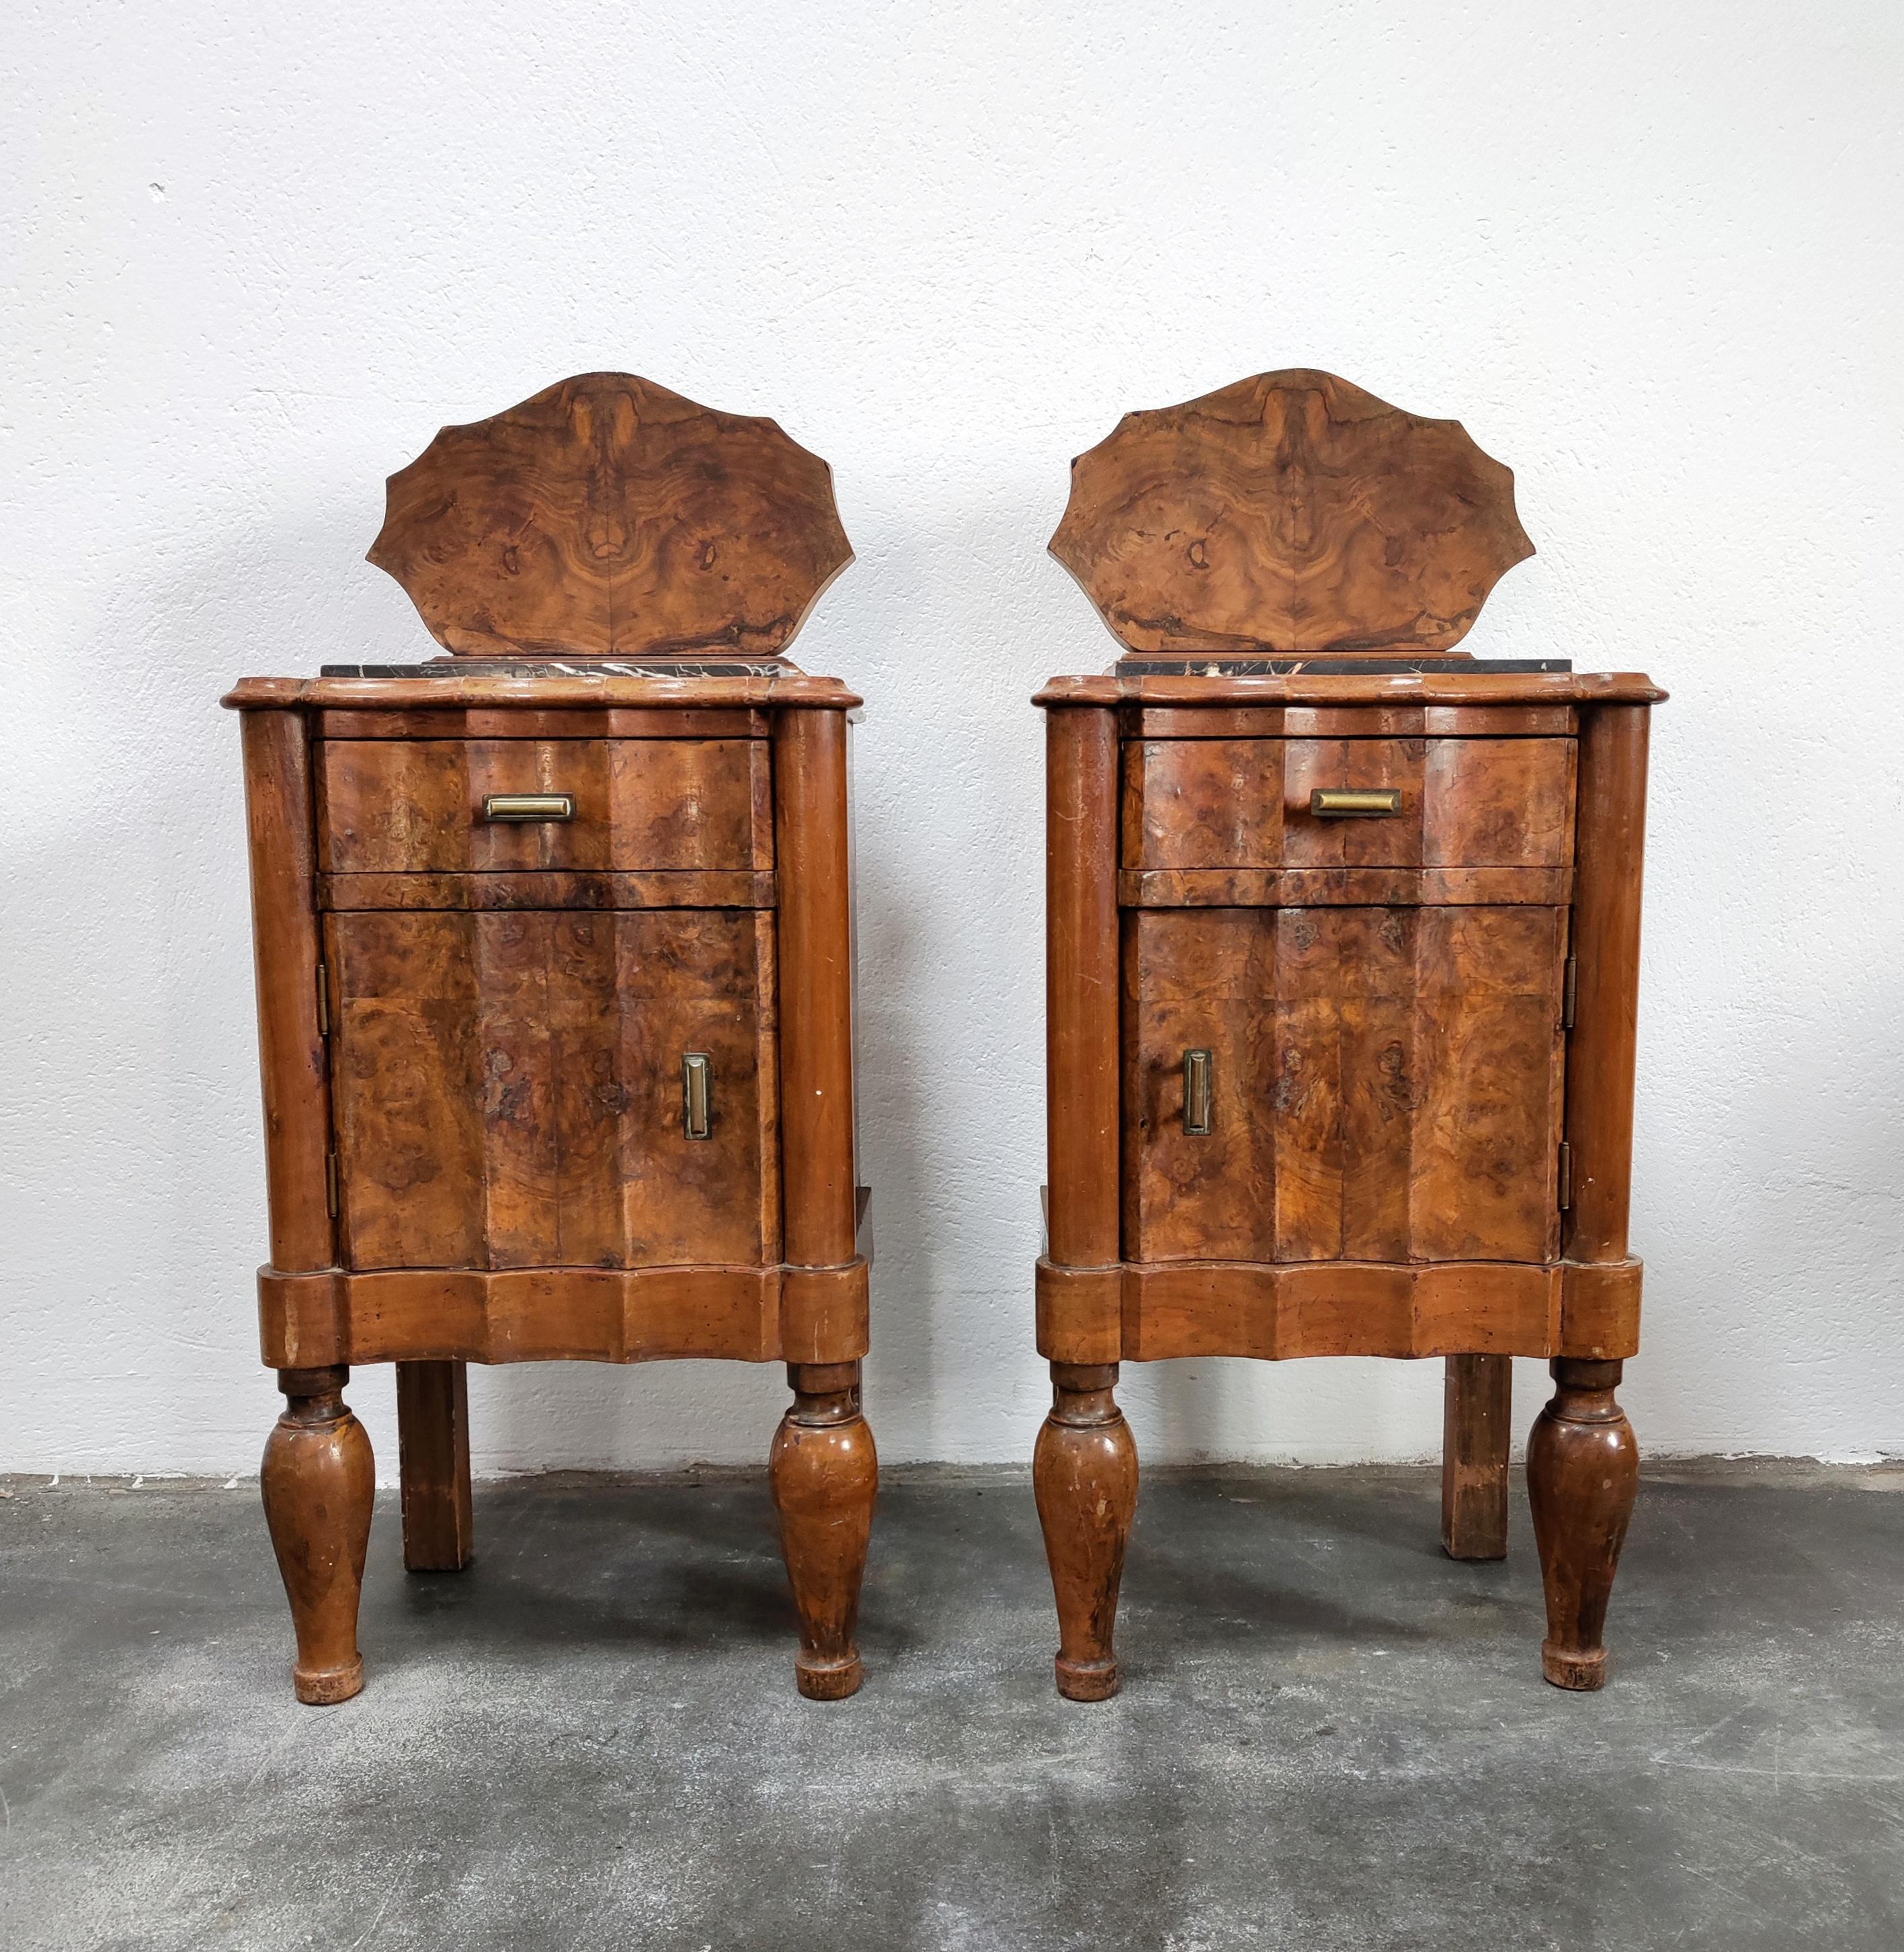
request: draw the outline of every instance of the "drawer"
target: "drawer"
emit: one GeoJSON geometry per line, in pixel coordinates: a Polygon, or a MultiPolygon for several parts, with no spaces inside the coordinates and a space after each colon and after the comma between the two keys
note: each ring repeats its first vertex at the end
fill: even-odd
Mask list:
{"type": "Polygon", "coordinates": [[[1372,868],[1561,868],[1572,861],[1576,742],[1567,737],[1138,740],[1123,746],[1122,866],[1135,871],[1372,868]],[[1312,796],[1334,790],[1398,795],[1397,812],[1338,815],[1313,810],[1312,796]]]}
{"type": "Polygon", "coordinates": [[[646,871],[766,871],[773,865],[771,773],[769,742],[748,739],[324,740],[317,745],[318,867],[328,875],[571,871],[617,874],[646,871]],[[528,796],[568,802],[568,814],[511,819],[498,802],[528,796]]]}

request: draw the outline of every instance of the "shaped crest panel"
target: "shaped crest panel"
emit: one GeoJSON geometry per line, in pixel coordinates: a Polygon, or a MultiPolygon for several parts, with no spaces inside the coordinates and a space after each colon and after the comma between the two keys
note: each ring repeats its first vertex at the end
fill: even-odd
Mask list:
{"type": "Polygon", "coordinates": [[[1050,549],[1079,581],[1116,637],[1135,652],[1185,653],[1448,651],[1467,633],[1498,578],[1534,551],[1515,514],[1511,471],[1480,450],[1458,422],[1410,415],[1345,380],[1319,371],[1295,369],[1255,376],[1176,407],[1127,414],[1108,438],[1074,461],[1070,499],[1050,549]]]}
{"type": "Polygon", "coordinates": [[[388,480],[386,521],[368,557],[402,583],[434,636],[455,655],[690,658],[718,651],[773,656],[791,640],[824,587],[852,558],[825,461],[793,442],[772,420],[719,413],[628,374],[593,374],[568,379],[490,420],[443,429],[418,459],[388,480]]]}

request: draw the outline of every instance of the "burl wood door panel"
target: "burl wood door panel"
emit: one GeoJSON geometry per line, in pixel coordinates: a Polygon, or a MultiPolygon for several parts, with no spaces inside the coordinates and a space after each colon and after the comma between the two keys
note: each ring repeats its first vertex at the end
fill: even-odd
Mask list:
{"type": "Polygon", "coordinates": [[[327,874],[522,871],[759,870],[773,866],[769,745],[763,740],[552,739],[399,740],[326,740],[318,746],[319,868],[327,874]],[[489,796],[568,794],[575,809],[570,819],[512,821],[484,817],[489,796]]]}
{"type": "Polygon", "coordinates": [[[1123,1253],[1128,1261],[1550,1260],[1557,1253],[1563,1048],[1561,1018],[1565,910],[1532,906],[1296,908],[1127,912],[1123,917],[1123,1253]],[[1185,1132],[1185,1053],[1210,1051],[1213,1100],[1207,1136],[1185,1132]]]}
{"type": "Polygon", "coordinates": [[[1339,867],[1559,867],[1571,861],[1576,741],[1565,737],[1143,740],[1123,746],[1122,865],[1132,869],[1304,868],[1339,867]],[[1401,809],[1392,817],[1328,818],[1310,812],[1312,792],[1329,788],[1399,790],[1401,809]]]}
{"type": "Polygon", "coordinates": [[[324,922],[333,1015],[333,1081],[343,1264],[350,1268],[753,1265],[779,1259],[772,920],[766,913],[656,910],[623,912],[374,912],[330,915],[324,922]],[[712,1070],[711,1136],[687,1136],[682,1059],[689,1052],[709,1056],[712,1070]]]}

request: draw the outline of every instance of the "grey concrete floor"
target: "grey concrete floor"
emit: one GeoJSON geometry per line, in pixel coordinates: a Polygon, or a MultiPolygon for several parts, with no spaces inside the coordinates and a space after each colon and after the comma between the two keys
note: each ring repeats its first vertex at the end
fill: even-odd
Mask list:
{"type": "Polygon", "coordinates": [[[1614,1600],[1614,1680],[1601,1696],[1567,1696],[1539,1678],[1539,1581],[1520,1491],[1505,1566],[1455,1566],[1439,1553],[1430,1471],[1257,1472],[1147,1478],[1126,1582],[1123,1695],[1098,1707],[1063,1703],[1051,1687],[1054,1631],[1029,1487],[1021,1478],[897,1475],[882,1494],[862,1626],[869,1682],[850,1703],[807,1704],[792,1688],[790,1618],[762,1481],[519,1481],[478,1490],[478,1559],[462,1576],[405,1577],[393,1497],[380,1494],[363,1613],[368,1690],[340,1708],[298,1707],[287,1675],[289,1634],[255,1489],[12,1486],[0,1506],[0,1944],[36,1948],[686,1948],[686,1952],[1282,1948],[1721,1947],[1897,1952],[1904,1931],[1904,1472],[1652,1466],[1614,1600]]]}

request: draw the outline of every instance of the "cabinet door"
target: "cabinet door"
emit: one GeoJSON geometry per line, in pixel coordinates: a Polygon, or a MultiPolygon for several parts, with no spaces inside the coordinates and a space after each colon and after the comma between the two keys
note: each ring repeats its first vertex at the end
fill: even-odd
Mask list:
{"type": "Polygon", "coordinates": [[[760,1265],[780,1258],[772,918],[766,912],[656,909],[609,913],[397,912],[332,914],[325,921],[333,1003],[334,1100],[344,1264],[352,1268],[760,1265]],[[710,1060],[710,1136],[688,1136],[682,1063],[688,1053],[710,1060]]]}
{"type": "Polygon", "coordinates": [[[1536,906],[1345,907],[1128,911],[1124,917],[1123,1253],[1129,1261],[1550,1260],[1557,1254],[1562,1067],[1561,1012],[1565,910],[1536,906]],[[1185,1131],[1185,1053],[1210,1053],[1208,1133],[1185,1131]]]}

